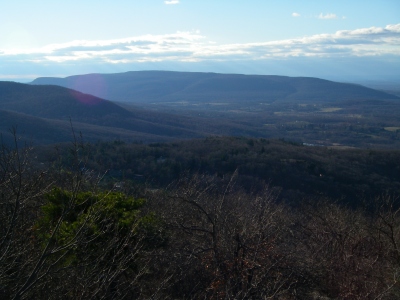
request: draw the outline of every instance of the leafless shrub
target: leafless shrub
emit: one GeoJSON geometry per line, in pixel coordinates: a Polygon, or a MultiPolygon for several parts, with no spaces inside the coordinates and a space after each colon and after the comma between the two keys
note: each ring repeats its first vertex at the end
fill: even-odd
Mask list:
{"type": "Polygon", "coordinates": [[[166,254],[175,267],[174,282],[171,289],[172,294],[184,298],[233,299],[257,299],[278,298],[287,299],[294,298],[295,288],[298,282],[297,274],[291,264],[291,253],[285,249],[289,233],[289,220],[283,206],[276,204],[276,196],[267,187],[261,195],[248,195],[235,187],[235,174],[227,181],[221,181],[217,178],[197,175],[187,180],[181,180],[172,187],[169,192],[156,196],[156,204],[170,231],[170,252],[166,254]]]}
{"type": "Polygon", "coordinates": [[[318,291],[317,294],[340,299],[396,299],[396,288],[398,277],[398,265],[393,264],[391,256],[396,253],[395,246],[399,236],[394,237],[392,229],[394,224],[393,212],[383,215],[379,212],[374,213],[370,219],[364,211],[354,211],[326,201],[321,201],[311,207],[305,206],[299,219],[296,233],[299,243],[298,260],[313,278],[314,284],[314,289],[318,291]],[[384,219],[391,221],[389,226],[384,219]]]}

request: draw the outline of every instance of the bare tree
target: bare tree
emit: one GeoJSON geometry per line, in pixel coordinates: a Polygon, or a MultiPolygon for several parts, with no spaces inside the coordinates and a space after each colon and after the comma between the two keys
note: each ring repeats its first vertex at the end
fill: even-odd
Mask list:
{"type": "Polygon", "coordinates": [[[381,212],[377,215],[373,212],[370,218],[365,211],[345,208],[331,202],[318,200],[320,202],[314,202],[311,207],[306,205],[299,216],[296,234],[299,246],[297,254],[298,261],[310,276],[311,285],[310,292],[316,297],[326,296],[331,298],[348,299],[393,299],[397,298],[393,293],[398,280],[398,269],[388,255],[396,252],[394,244],[398,237],[393,238],[391,227],[387,225],[383,219],[388,220],[393,224],[393,213],[383,216],[381,212]],[[383,231],[386,237],[386,241],[380,236],[383,231]]]}
{"type": "Polygon", "coordinates": [[[187,180],[180,181],[166,194],[156,196],[156,206],[170,229],[170,252],[164,256],[171,260],[176,267],[174,276],[175,284],[171,284],[172,298],[175,294],[183,298],[236,299],[263,299],[285,297],[285,299],[294,298],[295,287],[298,282],[297,275],[291,264],[291,253],[285,250],[285,244],[288,240],[289,226],[288,212],[283,212],[283,206],[276,204],[276,196],[267,187],[262,195],[251,195],[242,192],[235,187],[236,172],[229,180],[220,182],[218,178],[197,175],[187,180]]]}
{"type": "Polygon", "coordinates": [[[16,129],[12,130],[14,138],[14,147],[9,147],[3,144],[1,145],[0,160],[0,271],[0,293],[6,296],[12,296],[21,284],[29,270],[31,260],[35,255],[37,251],[33,246],[35,243],[35,238],[32,234],[32,232],[41,203],[41,198],[49,189],[52,183],[46,177],[47,173],[45,170],[37,171],[32,162],[31,148],[26,146],[22,148],[19,147],[20,143],[16,134],[16,129]]]}

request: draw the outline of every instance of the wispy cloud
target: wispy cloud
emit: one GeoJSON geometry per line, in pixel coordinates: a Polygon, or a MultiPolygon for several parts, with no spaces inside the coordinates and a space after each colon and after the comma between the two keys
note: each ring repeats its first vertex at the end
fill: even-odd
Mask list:
{"type": "Polygon", "coordinates": [[[0,50],[0,63],[10,64],[16,61],[20,62],[51,63],[61,64],[71,62],[86,62],[108,64],[125,64],[129,63],[174,61],[179,62],[222,61],[259,60],[278,59],[294,57],[324,57],[328,58],[345,57],[361,57],[390,55],[400,57],[400,23],[383,27],[375,27],[338,31],[332,34],[322,34],[299,38],[253,43],[219,44],[209,40],[198,32],[180,32],[164,35],[147,35],[122,39],[91,41],[80,40],[62,44],[52,44],[38,49],[22,50],[14,49],[0,50]]]}
{"type": "Polygon", "coordinates": [[[178,0],[171,0],[169,1],[164,1],[165,4],[170,5],[178,4],[181,2],[178,0]]]}
{"type": "Polygon", "coordinates": [[[293,17],[299,17],[302,15],[298,14],[300,13],[294,12],[292,14],[293,17]]]}
{"type": "Polygon", "coordinates": [[[336,19],[339,17],[335,14],[333,13],[329,13],[325,14],[321,13],[318,15],[318,19],[327,19],[327,20],[332,19],[336,19]]]}

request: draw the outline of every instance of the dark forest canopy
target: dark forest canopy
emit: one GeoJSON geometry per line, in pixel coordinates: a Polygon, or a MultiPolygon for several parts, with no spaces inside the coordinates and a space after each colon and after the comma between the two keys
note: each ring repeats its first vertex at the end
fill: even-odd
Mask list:
{"type": "MultiPolygon", "coordinates": [[[[281,191],[279,198],[294,204],[305,197],[322,196],[354,206],[358,206],[382,194],[400,194],[400,150],[376,150],[342,149],[304,145],[280,140],[275,140],[229,137],[212,137],[171,143],[132,144],[121,141],[95,143],[90,146],[90,160],[88,164],[90,169],[106,172],[106,179],[113,181],[131,181],[155,187],[165,187],[172,182],[186,176],[197,173],[227,177],[237,171],[239,175],[238,183],[248,191],[260,189],[264,182],[281,191]]],[[[39,149],[39,158],[47,161],[53,151],[51,147],[39,149]]]]}

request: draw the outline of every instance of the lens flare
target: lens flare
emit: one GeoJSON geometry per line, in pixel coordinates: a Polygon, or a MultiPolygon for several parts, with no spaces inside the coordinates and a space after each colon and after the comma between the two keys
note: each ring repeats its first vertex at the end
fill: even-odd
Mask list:
{"type": "Polygon", "coordinates": [[[101,74],[92,74],[85,76],[73,77],[71,78],[72,82],[72,88],[74,91],[72,93],[75,98],[82,103],[88,105],[95,105],[100,103],[102,99],[95,98],[98,97],[103,99],[107,99],[107,87],[106,82],[101,74]],[[75,92],[76,90],[81,91],[85,94],[75,92]]]}

